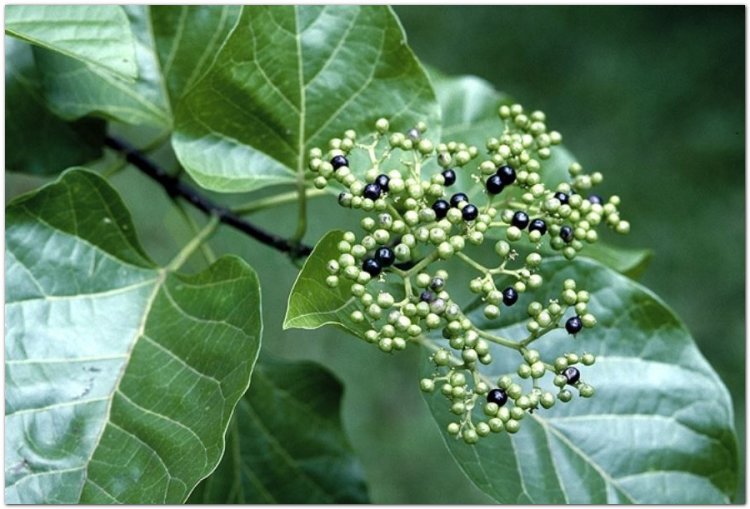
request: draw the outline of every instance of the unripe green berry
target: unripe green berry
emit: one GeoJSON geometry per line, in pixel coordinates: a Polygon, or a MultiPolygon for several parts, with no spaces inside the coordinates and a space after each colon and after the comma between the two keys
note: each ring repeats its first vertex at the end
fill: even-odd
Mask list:
{"type": "Polygon", "coordinates": [[[460,431],[460,426],[457,422],[452,422],[448,424],[447,428],[447,432],[451,435],[457,435],[460,431]]]}
{"type": "Polygon", "coordinates": [[[546,368],[543,362],[537,361],[530,366],[531,376],[536,379],[543,377],[546,371],[546,368]]]}
{"type": "Polygon", "coordinates": [[[563,387],[568,384],[567,383],[567,378],[563,375],[556,375],[553,380],[553,384],[558,387],[563,387]]]}
{"type": "Polygon", "coordinates": [[[430,379],[426,378],[425,378],[420,381],[420,389],[424,392],[433,392],[434,390],[434,381],[430,379]]]}
{"type": "Polygon", "coordinates": [[[380,350],[386,353],[391,352],[393,349],[393,342],[392,338],[381,338],[378,343],[378,346],[380,350]]]}
{"type": "Polygon", "coordinates": [[[504,423],[504,429],[509,433],[513,434],[517,432],[520,428],[520,422],[517,420],[513,419],[509,419],[508,421],[504,423]]]}
{"type": "Polygon", "coordinates": [[[521,386],[517,384],[513,383],[508,387],[507,387],[506,391],[508,395],[511,399],[516,399],[522,395],[523,390],[521,386]]]}
{"type": "Polygon", "coordinates": [[[594,364],[595,362],[595,356],[590,353],[586,353],[581,357],[581,361],[584,365],[589,366],[594,364]]]}
{"type": "Polygon", "coordinates": [[[462,351],[462,359],[467,363],[472,363],[477,361],[478,357],[477,353],[474,349],[470,348],[469,348],[462,351]]]}
{"type": "Polygon", "coordinates": [[[463,431],[462,438],[466,444],[472,445],[478,442],[479,438],[477,431],[473,429],[467,429],[463,431]]]}
{"type": "Polygon", "coordinates": [[[506,375],[503,376],[499,378],[497,383],[499,388],[506,390],[512,385],[512,380],[510,376],[506,375]]]}
{"type": "Polygon", "coordinates": [[[459,401],[452,404],[451,408],[451,412],[457,415],[462,415],[465,411],[465,404],[461,401],[459,401]]]}
{"type": "Polygon", "coordinates": [[[578,388],[580,396],[586,398],[592,397],[593,396],[595,391],[593,387],[587,384],[581,384],[578,388]]]}
{"type": "Polygon", "coordinates": [[[513,241],[511,242],[516,241],[520,239],[522,235],[522,231],[518,228],[515,226],[511,226],[507,228],[506,232],[506,236],[508,240],[513,241]]]}
{"type": "Polygon", "coordinates": [[[593,328],[596,324],[596,319],[593,314],[588,313],[581,315],[581,321],[584,327],[589,328],[593,328]]]}
{"type": "Polygon", "coordinates": [[[563,402],[568,402],[572,399],[573,395],[572,392],[566,389],[567,390],[563,390],[558,393],[558,399],[563,402]]]}
{"type": "Polygon", "coordinates": [[[438,254],[441,259],[447,259],[451,257],[454,253],[454,249],[450,242],[442,241],[438,246],[438,254]]]}

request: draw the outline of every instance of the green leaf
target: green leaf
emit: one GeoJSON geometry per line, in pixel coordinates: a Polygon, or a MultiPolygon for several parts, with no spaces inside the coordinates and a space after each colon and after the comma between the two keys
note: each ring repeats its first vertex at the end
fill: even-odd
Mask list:
{"type": "Polygon", "coordinates": [[[364,503],[368,500],[361,467],[353,455],[340,420],[340,404],[344,387],[332,374],[319,365],[309,362],[292,362],[262,358],[254,370],[252,387],[239,404],[227,436],[227,451],[217,471],[196,488],[187,503],[237,504],[364,503]]]}
{"type": "Polygon", "coordinates": [[[366,324],[354,322],[350,317],[351,312],[358,309],[356,298],[351,295],[352,281],[343,277],[339,278],[339,285],[331,289],[326,283],[326,278],[329,274],[327,267],[328,261],[339,258],[338,244],[343,238],[343,231],[334,230],[327,233],[317,244],[298,275],[291,292],[283,325],[284,329],[294,328],[315,329],[328,324],[336,325],[353,334],[362,337],[368,328],[366,324]]]}
{"type": "MultiPolygon", "coordinates": [[[[592,352],[598,357],[595,366],[581,367],[582,379],[596,388],[596,394],[590,399],[579,399],[525,416],[516,435],[494,434],[472,447],[443,434],[450,451],[470,480],[498,503],[590,504],[617,503],[700,504],[728,503],[737,483],[738,461],[731,402],[725,386],[698,350],[684,325],[663,302],[642,286],[588,259],[572,262],[556,259],[544,263],[541,270],[549,289],[561,289],[565,278],[573,278],[591,294],[589,308],[599,322],[594,329],[583,331],[573,338],[559,329],[533,343],[547,363],[565,351],[592,352]]],[[[478,328],[513,339],[526,338],[525,310],[532,296],[522,297],[514,308],[495,321],[484,319],[479,302],[470,316],[478,328]]],[[[493,350],[493,363],[483,372],[492,384],[500,375],[515,372],[521,357],[499,346],[493,350]]],[[[445,398],[438,394],[424,396],[435,419],[443,431],[450,419],[445,398]]],[[[425,359],[422,375],[429,375],[433,369],[425,359]]],[[[552,391],[551,383],[545,379],[542,386],[552,391]]]]}
{"type": "Polygon", "coordinates": [[[225,431],[237,401],[247,388],[260,345],[261,322],[258,280],[253,270],[237,257],[223,257],[200,274],[186,275],[155,267],[139,245],[129,213],[115,191],[99,176],[84,170],[65,171],[57,181],[10,203],[6,211],[5,498],[7,503],[178,503],[184,501],[194,486],[214,470],[223,452],[225,431]]]}
{"type": "Polygon", "coordinates": [[[119,75],[123,78],[132,80],[137,74],[133,36],[125,13],[121,7],[114,5],[8,5],[5,12],[5,32],[34,44],[76,59],[93,66],[119,75]]]}
{"type": "Polygon", "coordinates": [[[600,241],[593,244],[585,244],[583,249],[579,255],[593,259],[612,269],[633,279],[637,279],[641,276],[648,266],[653,256],[653,252],[648,249],[636,249],[620,247],[615,247],[600,241]]]}
{"type": "Polygon", "coordinates": [[[187,89],[193,86],[213,62],[220,47],[236,23],[241,10],[240,6],[225,5],[221,6],[194,6],[154,5],[149,7],[155,44],[173,107],[187,89]]]}
{"type": "Polygon", "coordinates": [[[180,162],[200,185],[213,190],[231,192],[247,191],[274,184],[293,181],[305,170],[308,149],[317,146],[326,147],[328,140],[351,128],[362,134],[372,132],[375,120],[381,116],[390,118],[393,128],[406,131],[419,119],[436,126],[439,113],[430,81],[407,45],[402,28],[392,10],[385,6],[252,6],[244,7],[238,23],[217,56],[213,67],[183,99],[177,111],[173,144],[180,162]]]}
{"type": "Polygon", "coordinates": [[[57,114],[66,119],[75,119],[88,115],[94,115],[135,125],[146,125],[164,129],[171,126],[172,116],[168,95],[154,45],[152,28],[147,6],[133,5],[124,7],[135,39],[135,54],[139,77],[134,82],[125,80],[101,68],[89,66],[78,60],[41,48],[35,48],[35,58],[43,79],[45,94],[50,105],[57,114]]]}
{"type": "Polygon", "coordinates": [[[64,122],[49,111],[43,98],[38,74],[29,45],[11,37],[5,36],[5,120],[7,128],[5,135],[6,159],[6,170],[42,175],[58,173],[67,167],[85,163],[100,157],[102,153],[101,147],[106,129],[105,123],[98,119],[86,119],[73,123],[64,122]]]}

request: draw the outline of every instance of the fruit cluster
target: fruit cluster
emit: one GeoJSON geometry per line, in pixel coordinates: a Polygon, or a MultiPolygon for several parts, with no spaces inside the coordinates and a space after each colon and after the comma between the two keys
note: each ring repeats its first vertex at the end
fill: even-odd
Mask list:
{"type": "Polygon", "coordinates": [[[368,213],[359,222],[365,233],[359,239],[354,232],[346,232],[338,245],[338,257],[328,261],[326,285],[350,291],[355,306],[348,317],[364,331],[363,338],[386,352],[405,349],[409,341],[433,350],[434,373],[420,382],[421,389],[429,393],[438,389],[449,401],[457,420],[448,426],[448,432],[471,444],[495,431],[517,432],[524,414],[572,400],[571,386],[584,398],[593,395],[593,387],[581,381],[581,372],[575,364],[592,365],[594,355],[567,353],[547,363],[529,345],[551,331],[562,328],[574,336],[597,322],[587,309],[589,293],[576,289],[576,281],[566,280],[558,299],[528,304],[527,336],[515,341],[479,328],[448,291],[449,272],[443,268],[431,270],[433,264],[456,259],[480,273],[468,282],[469,291],[480,295],[484,317],[491,320],[518,302],[520,294],[540,288],[545,283],[539,270],[545,255],[561,252],[568,260],[598,238],[596,227],[603,223],[620,233],[628,233],[630,224],[620,218],[617,195],[605,201],[597,194],[582,195],[602,181],[601,173],[585,174],[576,162],[567,168],[569,180],[549,170],[553,147],[562,143],[559,133],[547,130],[544,114],[536,110],[528,115],[520,105],[500,106],[501,135],[489,138],[481,162],[478,148],[458,142],[434,144],[424,136],[427,127],[423,122],[404,133],[390,131],[389,121],[380,118],[375,125],[376,132],[363,143],[351,129],[329,143],[327,154],[318,148],[311,150],[309,166],[317,188],[340,187],[339,205],[368,213]],[[509,376],[489,381],[478,366],[491,364],[499,346],[518,352],[522,360],[517,369],[518,382],[509,376]],[[482,245],[493,237],[497,266],[486,267],[469,255],[469,247],[482,245]],[[558,391],[544,389],[541,382],[547,375],[558,391]],[[522,380],[531,379],[531,386],[524,390],[522,380]]]}

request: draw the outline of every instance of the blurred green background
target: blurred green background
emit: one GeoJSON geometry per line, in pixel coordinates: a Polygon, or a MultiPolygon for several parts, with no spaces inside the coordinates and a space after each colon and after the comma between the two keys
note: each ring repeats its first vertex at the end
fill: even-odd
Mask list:
{"type": "MultiPolygon", "coordinates": [[[[745,7],[516,7],[510,6],[432,7],[396,6],[414,51],[427,64],[449,74],[472,74],[482,77],[529,108],[545,110],[550,127],[563,133],[564,141],[587,170],[604,172],[603,194],[618,193],[622,198],[621,211],[633,226],[630,236],[616,239],[620,245],[651,248],[656,255],[641,281],[668,302],[689,326],[700,348],[730,389],[734,401],[743,470],[737,501],[744,502],[745,358],[744,288],[745,282],[744,172],[745,7]]],[[[284,357],[313,359],[326,363],[347,385],[342,416],[353,446],[363,463],[373,503],[484,503],[488,500],[465,479],[441,444],[442,436],[432,421],[417,388],[415,351],[389,357],[333,328],[311,331],[281,331],[287,295],[297,273],[283,256],[228,229],[222,229],[212,243],[217,252],[234,252],[244,257],[259,273],[263,291],[265,348],[284,357]]],[[[157,261],[166,262],[192,234],[158,187],[134,170],[125,170],[112,179],[132,211],[145,247],[157,261]]],[[[314,242],[336,221],[341,228],[356,224],[357,217],[343,215],[332,199],[313,201],[313,218],[307,240],[314,242]]],[[[292,233],[296,217],[294,205],[253,215],[253,219],[282,233],[292,233]]],[[[6,173],[6,198],[40,185],[44,180],[6,173]]],[[[172,153],[165,149],[156,155],[166,167],[176,168],[172,153]]],[[[120,132],[136,140],[141,134],[138,129],[120,132]]]]}

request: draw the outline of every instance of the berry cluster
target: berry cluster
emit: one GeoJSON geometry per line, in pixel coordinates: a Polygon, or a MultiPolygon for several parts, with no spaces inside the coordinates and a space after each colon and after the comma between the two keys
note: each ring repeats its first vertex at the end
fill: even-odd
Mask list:
{"type": "Polygon", "coordinates": [[[593,395],[593,388],[581,381],[581,372],[574,364],[592,365],[594,355],[567,353],[547,363],[529,345],[551,331],[564,330],[572,337],[597,323],[587,308],[589,293],[576,289],[576,281],[566,280],[559,299],[528,303],[528,336],[514,341],[488,332],[475,325],[448,291],[448,270],[430,269],[432,265],[455,258],[480,273],[468,282],[469,290],[481,296],[485,318],[493,319],[518,302],[522,293],[540,288],[544,282],[539,270],[544,254],[559,250],[568,260],[599,237],[595,228],[603,223],[619,233],[627,233],[630,224],[620,219],[617,195],[605,201],[597,194],[582,195],[603,180],[599,172],[587,176],[576,162],[568,169],[571,181],[549,186],[545,183],[543,162],[551,157],[552,149],[562,141],[559,133],[547,130],[544,113],[535,111],[527,115],[519,104],[498,109],[503,131],[497,138],[489,138],[481,162],[478,148],[458,142],[434,144],[423,136],[427,127],[423,122],[405,133],[391,132],[388,120],[378,119],[375,133],[362,143],[351,129],[329,143],[327,154],[317,148],[309,152],[315,187],[340,186],[339,205],[368,213],[359,222],[364,232],[360,239],[354,232],[346,232],[338,246],[339,256],[328,262],[327,286],[345,285],[357,304],[349,319],[366,327],[362,338],[387,352],[405,349],[410,341],[433,350],[434,374],[420,381],[422,391],[443,393],[457,419],[447,430],[469,444],[496,431],[516,432],[525,413],[571,400],[573,386],[583,398],[593,395]],[[507,375],[493,382],[482,375],[478,366],[492,364],[492,350],[500,346],[517,352],[522,360],[516,372],[518,381],[507,375]],[[485,267],[466,253],[469,245],[480,246],[493,237],[497,266],[485,267]],[[477,401],[484,401],[483,418],[477,401]],[[525,379],[531,379],[531,386],[524,390],[525,379]]]}

